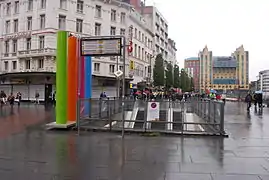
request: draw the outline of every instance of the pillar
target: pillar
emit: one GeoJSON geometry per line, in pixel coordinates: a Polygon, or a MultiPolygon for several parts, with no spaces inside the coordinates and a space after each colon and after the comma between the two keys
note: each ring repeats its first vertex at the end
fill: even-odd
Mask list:
{"type": "Polygon", "coordinates": [[[79,66],[80,72],[79,71],[80,75],[80,79],[79,84],[80,93],[79,91],[80,95],[80,99],[82,99],[80,105],[80,112],[78,113],[82,114],[84,111],[84,105],[83,98],[85,98],[85,68],[84,63],[85,65],[85,60],[83,59],[85,59],[82,55],[79,60],[80,60],[80,68],[79,66]]]}
{"type": "Polygon", "coordinates": [[[68,50],[67,77],[67,120],[70,121],[75,122],[76,120],[76,107],[77,99],[78,75],[78,71],[77,47],[77,38],[72,36],[68,38],[68,50]]]}
{"type": "Polygon", "coordinates": [[[57,36],[57,44],[56,65],[56,92],[57,90],[56,97],[56,124],[66,124],[67,120],[67,44],[68,32],[64,31],[58,31],[57,36]]]}
{"type": "Polygon", "coordinates": [[[89,116],[90,114],[90,99],[92,96],[92,58],[90,56],[86,56],[85,59],[85,97],[84,97],[86,100],[84,104],[85,108],[84,113],[85,116],[89,116]]]}

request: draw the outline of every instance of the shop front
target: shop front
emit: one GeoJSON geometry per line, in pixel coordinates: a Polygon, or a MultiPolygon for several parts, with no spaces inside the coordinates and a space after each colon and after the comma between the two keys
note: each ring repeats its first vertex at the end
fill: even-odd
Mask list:
{"type": "Polygon", "coordinates": [[[0,77],[0,90],[3,90],[7,95],[11,93],[16,94],[17,92],[21,92],[22,96],[22,101],[34,101],[35,99],[35,95],[37,92],[40,96],[40,101],[41,101],[49,102],[49,99],[52,92],[55,91],[55,80],[56,76],[55,73],[51,72],[22,72],[18,73],[11,73],[1,74],[0,77]]]}

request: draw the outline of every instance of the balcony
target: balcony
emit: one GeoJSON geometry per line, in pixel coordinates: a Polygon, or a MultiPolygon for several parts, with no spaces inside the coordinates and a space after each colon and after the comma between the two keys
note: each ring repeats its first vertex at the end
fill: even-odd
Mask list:
{"type": "Polygon", "coordinates": [[[38,68],[34,67],[30,69],[26,69],[25,67],[21,67],[17,70],[12,71],[15,72],[56,72],[56,67],[50,66],[49,66],[42,68],[38,68]]]}
{"type": "Polygon", "coordinates": [[[56,49],[49,48],[45,48],[43,49],[37,49],[27,50],[19,51],[18,54],[18,58],[34,57],[45,56],[56,56],[56,49]]]}

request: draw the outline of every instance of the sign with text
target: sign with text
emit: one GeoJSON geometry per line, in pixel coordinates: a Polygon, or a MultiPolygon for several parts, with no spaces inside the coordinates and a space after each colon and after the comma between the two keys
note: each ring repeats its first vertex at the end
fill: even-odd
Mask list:
{"type": "Polygon", "coordinates": [[[148,118],[147,116],[147,121],[159,121],[159,118],[160,106],[159,102],[149,102],[148,105],[147,112],[148,118]]]}
{"type": "Polygon", "coordinates": [[[130,60],[130,65],[129,66],[130,70],[134,70],[135,68],[135,64],[133,60],[130,60]]]}
{"type": "Polygon", "coordinates": [[[122,42],[121,38],[116,38],[112,37],[106,38],[99,37],[101,38],[95,37],[91,37],[93,38],[82,38],[81,41],[81,56],[121,56],[122,50],[122,42]]]}

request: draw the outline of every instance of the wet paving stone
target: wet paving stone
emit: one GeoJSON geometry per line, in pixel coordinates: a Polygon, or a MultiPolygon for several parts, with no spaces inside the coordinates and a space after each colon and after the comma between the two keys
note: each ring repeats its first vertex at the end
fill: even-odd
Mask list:
{"type": "Polygon", "coordinates": [[[54,119],[54,112],[53,108],[45,108],[42,106],[24,106],[17,108],[9,115],[9,109],[5,109],[0,116],[0,166],[0,179],[7,180],[38,180],[134,180],[227,180],[257,180],[265,180],[269,179],[269,109],[264,109],[262,117],[251,110],[249,117],[245,111],[244,106],[240,106],[236,103],[228,103],[226,105],[226,110],[227,114],[225,124],[226,130],[231,137],[225,139],[208,137],[199,138],[181,137],[144,137],[136,135],[126,135],[123,141],[119,135],[104,133],[84,133],[79,136],[75,132],[55,131],[45,131],[43,127],[44,124],[54,119]]]}
{"type": "Polygon", "coordinates": [[[200,174],[184,173],[170,173],[166,174],[165,180],[212,180],[211,175],[209,174],[200,174]]]}
{"type": "Polygon", "coordinates": [[[257,175],[226,175],[228,174],[224,175],[219,174],[215,175],[216,174],[212,175],[213,180],[261,180],[259,176],[257,175]]]}

